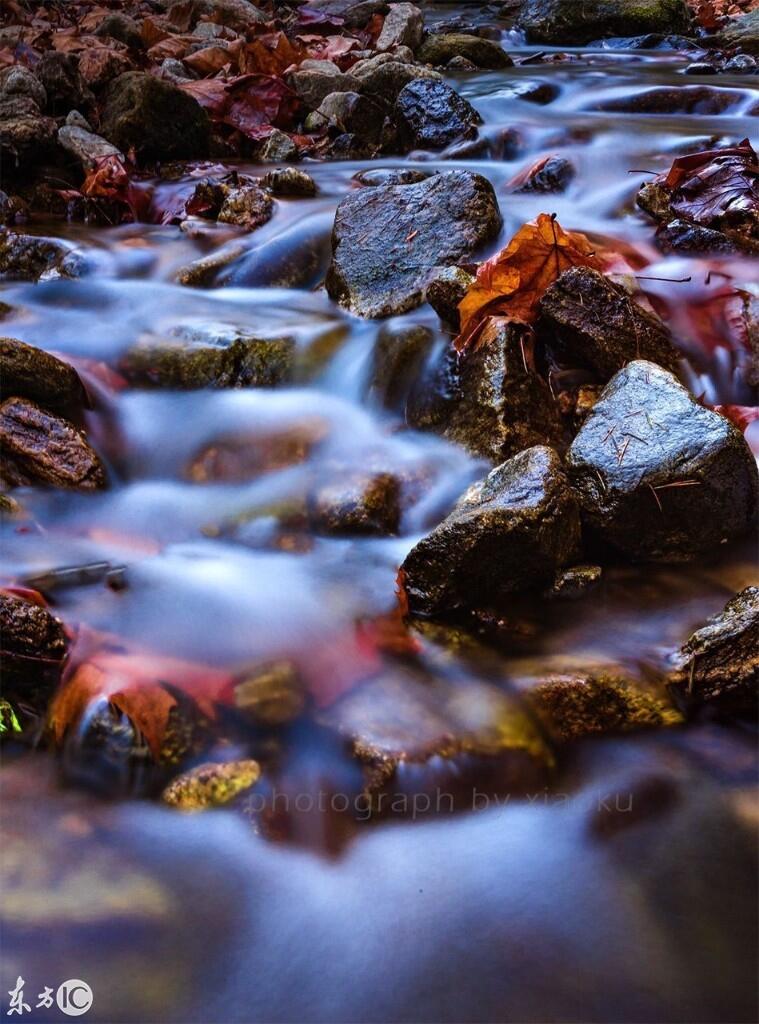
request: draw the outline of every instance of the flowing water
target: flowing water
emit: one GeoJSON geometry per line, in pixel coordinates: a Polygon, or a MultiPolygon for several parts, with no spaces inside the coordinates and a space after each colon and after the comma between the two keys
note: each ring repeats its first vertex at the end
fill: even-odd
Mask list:
{"type": "MultiPolygon", "coordinates": [[[[89,272],[81,279],[2,285],[0,298],[12,307],[2,331],[61,355],[77,365],[93,399],[85,420],[91,441],[107,463],[110,487],[98,495],[29,490],[18,495],[29,516],[2,529],[5,579],[42,588],[63,621],[106,633],[130,650],[170,656],[236,676],[254,664],[288,657],[305,670],[322,702],[398,662],[381,644],[367,642],[367,626],[394,612],[396,568],[419,536],[437,523],[484,466],[436,436],[406,429],[402,416],[383,411],[369,386],[374,348],[381,333],[413,324],[430,329],[439,352],[449,339],[429,306],[388,322],[364,322],[341,311],[321,289],[335,207],[367,167],[417,166],[425,171],[467,168],[487,176],[497,192],[504,222],[499,249],[522,223],[545,211],[636,259],[653,304],[669,317],[686,356],[685,379],[707,402],[751,404],[730,340],[708,349],[691,329],[692,317],[725,282],[756,283],[756,263],[744,257],[663,257],[653,245],[654,226],[633,204],[638,185],[683,153],[752,135],[759,92],[752,77],[684,78],[689,57],[675,52],[575,51],[566,59],[462,76],[451,81],[481,112],[490,151],[413,154],[408,159],[303,165],[319,185],[316,199],[278,200],[272,221],[243,238],[220,226],[192,239],[175,226],[132,224],[109,228],[49,223],[32,229],[71,241],[84,255],[89,272]],[[294,386],[270,390],[170,392],[129,388],[114,372],[123,353],[142,338],[219,323],[297,339],[299,378],[294,386]],[[283,524],[283,509],[299,508],[312,481],[343,467],[397,471],[410,482],[399,537],[334,539],[283,524]],[[258,446],[277,434],[312,437],[301,460],[242,481],[196,482],[189,468],[206,448],[237,438],[258,446]],[[600,104],[652,88],[699,85],[727,97],[722,114],[603,113],[600,104]],[[577,175],[562,195],[510,194],[510,179],[548,153],[569,157],[577,175]],[[247,252],[221,273],[222,286],[202,291],[177,285],[176,270],[199,257],[241,243],[247,252]],[[297,287],[272,286],[277,266],[293,260],[302,270],[297,287]],[[554,98],[543,106],[519,97],[516,90],[548,85],[554,98]],[[118,588],[106,584],[109,569],[123,569],[118,588]]],[[[129,1020],[173,1006],[176,1019],[460,1020],[621,1019],[750,1019],[743,988],[752,924],[724,877],[747,879],[743,854],[721,837],[737,827],[715,795],[724,776],[743,784],[750,775],[750,737],[702,724],[668,738],[607,741],[569,759],[539,801],[514,798],[509,807],[350,827],[323,815],[293,812],[280,831],[263,837],[223,816],[189,822],[142,804],[129,805],[125,859],[161,873],[174,857],[188,883],[169,881],[173,899],[198,899],[197,912],[161,953],[167,996],[102,995],[112,1019],[129,1020]],[[588,807],[600,786],[641,786],[652,772],[687,791],[660,834],[657,818],[668,799],[650,798],[653,819],[604,842],[587,832],[588,807]],[[183,930],[203,921],[218,944],[216,967],[183,930]],[[199,965],[192,979],[179,975],[181,959],[199,965]],[[554,806],[548,796],[570,792],[569,804],[554,806]],[[708,977],[711,954],[722,957],[716,976],[708,977]],[[738,937],[723,938],[732,920],[738,937]]],[[[431,678],[487,681],[511,692],[540,672],[571,667],[621,666],[632,676],[654,678],[689,632],[757,576],[750,544],[686,568],[611,567],[597,596],[569,606],[517,602],[469,648],[444,630],[415,633],[419,661],[431,678]]],[[[355,768],[343,747],[305,723],[284,740],[280,771],[304,791],[356,787],[355,768]]],[[[76,938],[102,985],[129,960],[118,913],[113,926],[76,938]]],[[[193,186],[189,179],[155,185],[155,208],[193,186]]],[[[504,29],[503,45],[517,58],[535,54],[504,29]]],[[[122,885],[123,861],[111,851],[113,885],[122,885]]],[[[240,164],[252,176],[267,169],[240,164]]]]}

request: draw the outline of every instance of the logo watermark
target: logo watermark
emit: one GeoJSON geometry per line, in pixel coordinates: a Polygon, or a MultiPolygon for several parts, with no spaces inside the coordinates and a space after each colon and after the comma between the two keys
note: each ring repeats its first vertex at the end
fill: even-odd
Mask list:
{"type": "MultiPolygon", "coordinates": [[[[50,1009],[54,1002],[60,1011],[67,1016],[83,1016],[93,1005],[94,997],[91,987],[82,979],[69,979],[58,986],[53,997],[53,987],[44,986],[42,991],[38,993],[34,1008],[50,1009]]],[[[21,1016],[32,1011],[32,1005],[26,1001],[24,991],[26,983],[23,977],[18,976],[14,987],[8,991],[10,998],[9,1008],[6,1012],[7,1016],[16,1015],[21,1016]]]]}

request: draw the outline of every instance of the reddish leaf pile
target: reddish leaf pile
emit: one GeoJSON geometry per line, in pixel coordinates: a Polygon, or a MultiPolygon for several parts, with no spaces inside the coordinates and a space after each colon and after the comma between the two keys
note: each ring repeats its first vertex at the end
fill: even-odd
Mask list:
{"type": "Polygon", "coordinates": [[[669,172],[656,180],[670,191],[670,206],[674,213],[701,225],[708,226],[726,216],[756,213],[759,208],[759,166],[756,153],[747,138],[736,146],[700,152],[676,159],[669,172]]]}

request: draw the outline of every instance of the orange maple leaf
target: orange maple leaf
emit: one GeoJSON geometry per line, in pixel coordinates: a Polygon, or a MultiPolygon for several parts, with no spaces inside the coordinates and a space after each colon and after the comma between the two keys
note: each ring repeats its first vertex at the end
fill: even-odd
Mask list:
{"type": "Polygon", "coordinates": [[[528,324],[533,323],[537,316],[539,300],[548,288],[566,270],[580,265],[602,270],[605,263],[583,233],[565,231],[556,220],[555,215],[540,214],[536,221],[523,225],[504,249],[479,266],[474,282],[459,305],[461,330],[453,345],[460,353],[476,347],[482,325],[488,316],[497,315],[528,324]]]}

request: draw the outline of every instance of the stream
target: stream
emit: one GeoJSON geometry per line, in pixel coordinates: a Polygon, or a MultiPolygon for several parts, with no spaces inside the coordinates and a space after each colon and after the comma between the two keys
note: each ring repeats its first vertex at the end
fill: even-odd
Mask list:
{"type": "MultiPolygon", "coordinates": [[[[155,805],[133,767],[110,766],[107,793],[98,783],[99,761],[86,755],[82,725],[62,753],[63,776],[52,770],[52,755],[9,758],[4,788],[19,799],[7,825],[9,862],[19,884],[5,910],[4,944],[13,951],[6,975],[55,986],[57,974],[86,979],[96,995],[89,1019],[112,1021],[752,1020],[755,880],[749,825],[753,822],[754,732],[707,716],[687,728],[584,741],[562,752],[553,775],[521,787],[488,775],[475,758],[410,767],[398,782],[405,794],[457,791],[456,810],[405,807],[371,822],[335,811],[334,793],[355,797],[362,783],[350,752],[323,723],[331,701],[371,675],[397,672],[398,654],[375,634],[396,609],[396,572],[405,555],[488,467],[439,437],[407,428],[402,415],[384,410],[371,385],[375,348],[388,333],[416,326],[429,330],[437,353],[451,338],[429,305],[387,321],[360,320],[335,305],[322,288],[335,209],[363,172],[383,167],[477,171],[493,183],[504,219],[501,235],[481,256],[500,250],[521,225],[543,211],[629,255],[655,308],[668,319],[685,358],[684,379],[708,404],[753,404],[729,339],[706,347],[691,326],[724,281],[756,285],[756,262],[749,257],[664,255],[654,246],[654,224],[634,205],[637,188],[683,153],[755,136],[759,81],[751,76],[683,76],[693,56],[672,51],[569,49],[565,59],[449,78],[483,117],[480,150],[360,162],[302,163],[319,188],[315,198],[278,199],[273,219],[249,235],[213,223],[197,238],[172,225],[35,223],[28,229],[75,245],[87,268],[82,279],[0,284],[4,333],[62,356],[77,368],[92,398],[85,429],[107,468],[109,488],[90,494],[30,488],[17,492],[26,515],[2,524],[3,580],[43,591],[57,617],[138,653],[196,664],[234,679],[253,665],[286,660],[305,666],[317,697],[309,713],[279,736],[269,785],[291,795],[291,804],[263,827],[230,810],[186,817],[155,805]],[[296,339],[296,382],[276,389],[169,391],[130,388],[117,372],[120,358],[136,342],[218,327],[296,339]],[[315,534],[296,515],[314,478],[365,467],[401,474],[409,486],[397,537],[344,537],[315,534]],[[612,113],[598,108],[609,100],[633,100],[650,87],[704,87],[725,97],[722,113],[612,113]],[[562,195],[511,194],[508,182],[547,153],[569,158],[577,173],[562,195]],[[211,290],[182,287],[175,279],[181,267],[227,246],[245,247],[211,290]],[[304,439],[297,457],[248,475],[237,471],[235,442],[266,450],[272,439],[304,439]],[[295,287],[281,286],[278,266],[301,267],[295,287]],[[519,98],[540,86],[550,103],[519,98]],[[314,808],[323,793],[331,799],[326,814],[314,808]]],[[[619,670],[642,682],[662,677],[671,652],[738,590],[758,580],[752,539],[710,559],[683,566],[610,565],[592,598],[551,604],[516,597],[495,624],[405,627],[420,668],[433,683],[495,686],[513,698],[546,672],[619,670]]],[[[155,203],[192,191],[194,177],[155,183],[155,203]]],[[[538,54],[504,24],[501,43],[516,61],[538,54]]],[[[238,162],[235,169],[257,177],[269,168],[238,162]]],[[[432,5],[431,21],[452,15],[451,5],[432,5]]],[[[245,756],[244,742],[233,736],[225,752],[245,756]]],[[[759,452],[759,422],[745,436],[759,452]]],[[[60,1020],[54,1008],[28,1019],[60,1020]]]]}

